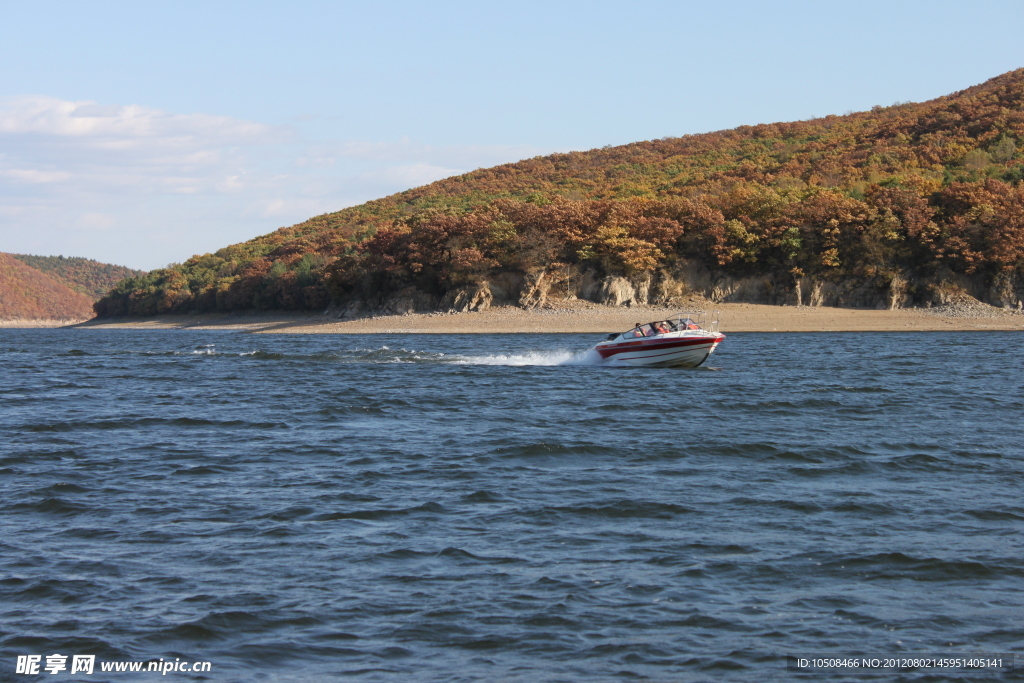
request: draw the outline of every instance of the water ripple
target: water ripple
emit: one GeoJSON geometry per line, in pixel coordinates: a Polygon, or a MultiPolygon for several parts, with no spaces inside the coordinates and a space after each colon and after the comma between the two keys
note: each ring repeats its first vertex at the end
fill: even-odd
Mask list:
{"type": "MultiPolygon", "coordinates": [[[[1024,391],[1018,334],[994,333],[956,340],[931,334],[730,335],[709,371],[609,368],[593,362],[594,335],[279,335],[197,331],[1,330],[0,443],[0,660],[11,663],[18,654],[94,654],[105,660],[189,659],[213,661],[215,681],[350,681],[787,680],[786,654],[1001,652],[1021,649],[1024,569],[1018,541],[1024,520],[1018,492],[1024,465],[1019,427],[1024,391]]],[[[904,680],[955,680],[924,673],[904,680]]]]}

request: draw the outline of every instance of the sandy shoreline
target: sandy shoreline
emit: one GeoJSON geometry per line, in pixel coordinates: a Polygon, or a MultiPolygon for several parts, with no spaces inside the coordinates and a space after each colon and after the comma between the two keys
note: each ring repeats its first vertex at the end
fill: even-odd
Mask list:
{"type": "MultiPolygon", "coordinates": [[[[352,320],[341,320],[328,316],[304,314],[199,314],[93,320],[70,326],[75,329],[180,329],[241,330],[257,333],[412,334],[423,333],[604,333],[628,329],[634,324],[668,317],[678,312],[679,308],[657,307],[616,308],[578,301],[565,303],[557,307],[526,310],[515,307],[499,307],[483,312],[446,314],[436,313],[370,317],[352,320]]],[[[1024,330],[1024,314],[987,307],[966,314],[962,312],[946,315],[932,309],[870,310],[821,307],[774,306],[753,304],[718,304],[707,308],[718,310],[723,332],[947,331],[1024,330]]],[[[8,325],[4,327],[43,327],[49,325],[8,325]]]]}
{"type": "Polygon", "coordinates": [[[5,328],[23,329],[42,328],[50,328],[69,327],[88,322],[87,319],[72,320],[38,319],[30,319],[26,320],[20,319],[14,320],[0,320],[0,329],[5,328]]]}

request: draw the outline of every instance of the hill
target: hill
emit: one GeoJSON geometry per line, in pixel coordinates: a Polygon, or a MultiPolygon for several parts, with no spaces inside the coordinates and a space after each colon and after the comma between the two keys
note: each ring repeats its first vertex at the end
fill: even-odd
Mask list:
{"type": "Polygon", "coordinates": [[[538,306],[550,296],[579,297],[615,304],[667,300],[695,293],[721,300],[897,307],[909,303],[941,302],[964,292],[1006,306],[1024,298],[1024,163],[1019,147],[1024,139],[1024,72],[1022,68],[968,89],[924,103],[899,103],[865,112],[787,123],[766,124],[537,158],[476,171],[336,212],[121,283],[95,305],[98,315],[245,310],[368,309],[393,311],[481,308],[499,301],[538,306]]]}
{"type": "Polygon", "coordinates": [[[15,258],[47,275],[95,301],[100,299],[115,285],[123,279],[145,275],[145,271],[104,263],[89,259],[78,257],[23,255],[19,254],[9,254],[15,258]]]}
{"type": "Polygon", "coordinates": [[[0,253],[0,320],[82,320],[93,317],[93,299],[71,288],[8,254],[0,253]]]}

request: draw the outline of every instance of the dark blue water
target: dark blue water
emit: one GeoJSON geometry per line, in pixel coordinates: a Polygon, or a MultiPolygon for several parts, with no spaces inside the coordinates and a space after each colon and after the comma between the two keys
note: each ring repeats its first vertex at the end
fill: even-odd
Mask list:
{"type": "MultiPolygon", "coordinates": [[[[457,681],[980,680],[1013,678],[1014,673],[795,674],[785,657],[1024,652],[1024,355],[1020,333],[732,334],[703,368],[688,370],[608,368],[590,364],[585,352],[601,335],[360,336],[9,329],[0,332],[0,680],[72,680],[70,675],[14,676],[16,655],[93,654],[101,660],[207,660],[211,674],[168,674],[167,680],[260,681],[457,681]]],[[[97,674],[79,680],[152,680],[156,674],[97,674]]]]}

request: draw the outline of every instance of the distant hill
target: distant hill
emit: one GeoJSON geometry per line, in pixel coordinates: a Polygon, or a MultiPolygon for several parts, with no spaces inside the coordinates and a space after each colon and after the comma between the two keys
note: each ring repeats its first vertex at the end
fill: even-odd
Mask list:
{"type": "Polygon", "coordinates": [[[864,306],[892,306],[938,301],[956,289],[1007,306],[1024,297],[1024,68],[954,94],[923,103],[899,103],[865,112],[786,123],[765,124],[531,159],[472,172],[333,213],[142,276],[125,280],[95,305],[99,315],[266,309],[366,308],[396,312],[436,307],[477,308],[501,301],[536,306],[550,296],[582,297],[608,303],[669,302],[695,292],[715,299],[864,306]]]}
{"type": "Polygon", "coordinates": [[[96,301],[103,297],[113,286],[123,279],[144,275],[145,271],[104,263],[89,259],[78,257],[52,256],[40,256],[17,254],[9,254],[15,258],[96,301]]]}
{"type": "Polygon", "coordinates": [[[8,254],[0,253],[0,320],[81,320],[93,317],[92,298],[73,290],[65,284],[30,266],[8,254]]]}

